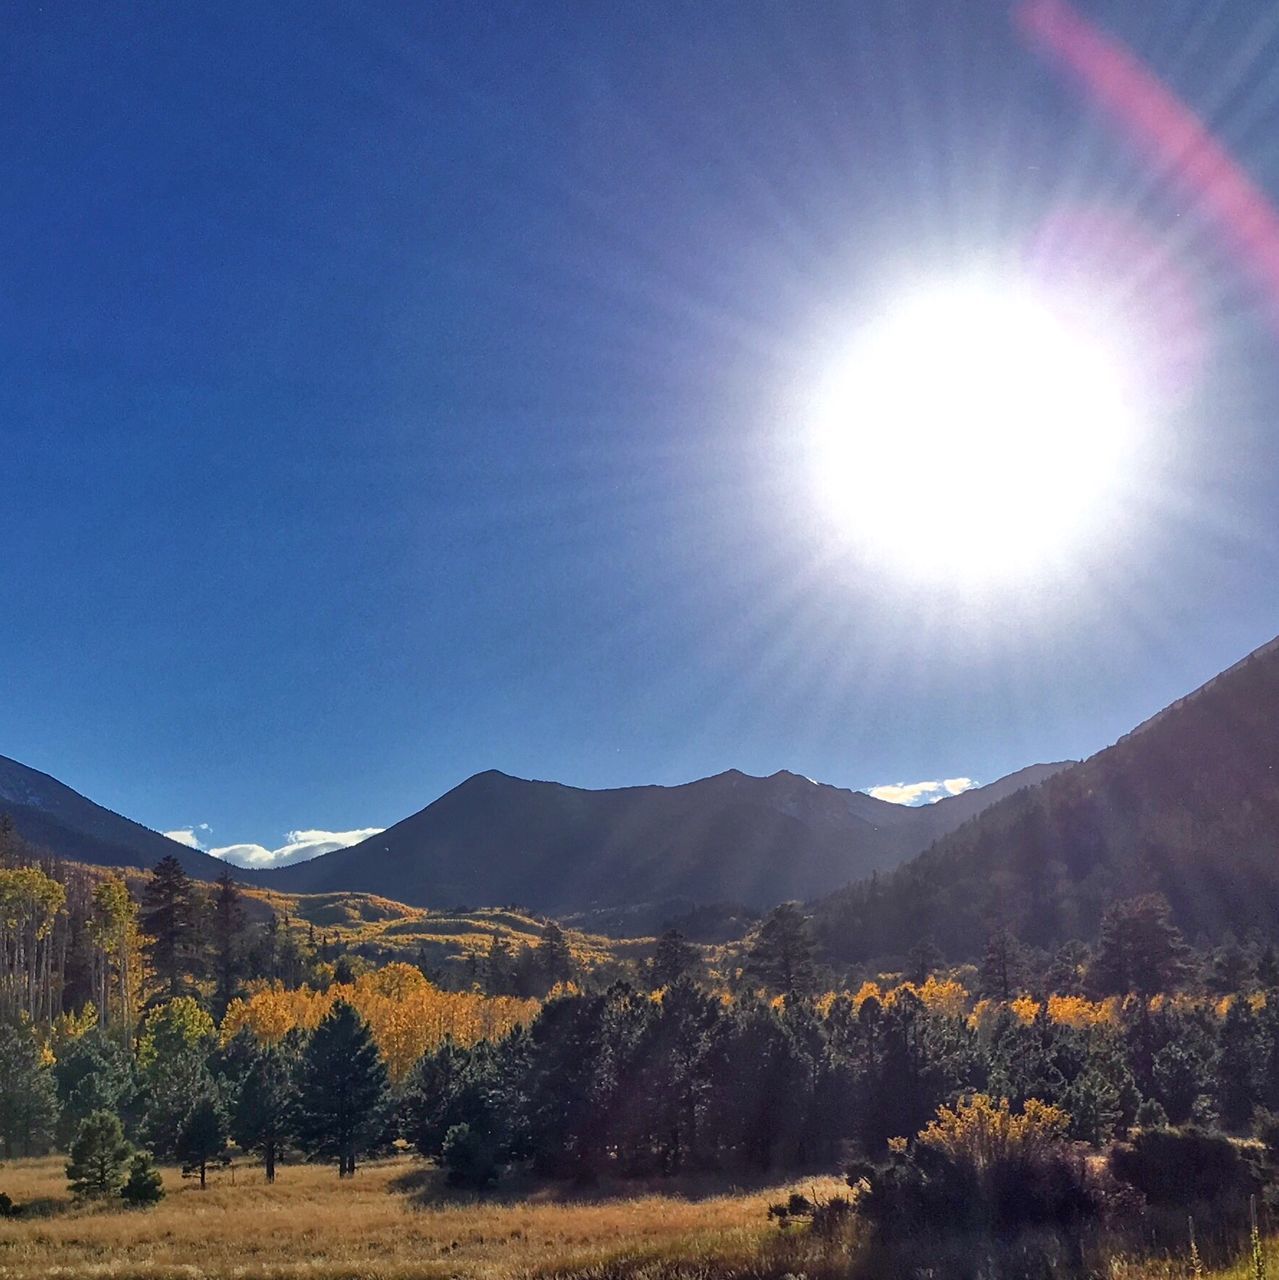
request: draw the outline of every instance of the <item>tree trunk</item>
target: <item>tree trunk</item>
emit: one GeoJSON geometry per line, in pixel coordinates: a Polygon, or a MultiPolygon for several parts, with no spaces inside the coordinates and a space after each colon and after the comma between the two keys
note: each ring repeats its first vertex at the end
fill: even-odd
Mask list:
{"type": "Polygon", "coordinates": [[[275,1163],[276,1153],[274,1141],[267,1141],[264,1152],[266,1180],[268,1184],[275,1182],[275,1163]]]}
{"type": "Polygon", "coordinates": [[[206,1189],[206,1162],[202,1159],[199,1164],[200,1182],[201,1191],[206,1189]]]}

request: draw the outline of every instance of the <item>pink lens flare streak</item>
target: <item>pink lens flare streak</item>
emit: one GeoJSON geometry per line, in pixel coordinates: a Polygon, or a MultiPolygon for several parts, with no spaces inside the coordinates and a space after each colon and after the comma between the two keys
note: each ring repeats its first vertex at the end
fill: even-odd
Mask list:
{"type": "Polygon", "coordinates": [[[1194,198],[1208,219],[1229,239],[1247,272],[1265,296],[1272,325],[1279,331],[1279,217],[1268,197],[1194,113],[1131,52],[1099,29],[1064,0],[1024,0],[1014,8],[1014,21],[1022,33],[1078,82],[1089,97],[1115,121],[1172,182],[1194,198]]]}

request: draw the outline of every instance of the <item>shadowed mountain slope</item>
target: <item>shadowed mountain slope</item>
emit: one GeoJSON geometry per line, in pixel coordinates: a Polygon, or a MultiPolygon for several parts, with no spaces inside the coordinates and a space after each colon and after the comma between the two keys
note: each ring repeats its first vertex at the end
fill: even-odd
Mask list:
{"type": "Polygon", "coordinates": [[[1000,919],[1031,944],[1053,946],[1070,937],[1095,937],[1102,911],[1113,899],[1153,891],[1165,894],[1181,927],[1191,937],[1257,928],[1272,933],[1279,929],[1279,640],[1272,642],[1151,718],[1108,749],[990,808],[891,875],[847,887],[816,905],[817,930],[833,955],[846,961],[903,953],[919,938],[930,937],[953,959],[976,956],[993,920],[1000,919]]]}
{"type": "Polygon", "coordinates": [[[225,864],[207,854],[181,844],[98,805],[52,777],[0,755],[0,814],[8,815],[16,832],[27,841],[60,857],[98,865],[149,868],[167,854],[177,858],[189,875],[206,881],[218,877],[225,864]]]}
{"type": "Polygon", "coordinates": [[[419,905],[519,903],[551,914],[636,903],[733,901],[759,907],[824,893],[854,877],[893,867],[1004,795],[1049,775],[1062,765],[1036,765],[986,787],[919,808],[908,808],[783,772],[762,779],[733,771],[675,787],[649,786],[593,791],[540,781],[527,781],[491,771],[472,777],[424,809],[365,842],[269,874],[268,883],[291,892],[354,890],[382,894],[419,905]]]}

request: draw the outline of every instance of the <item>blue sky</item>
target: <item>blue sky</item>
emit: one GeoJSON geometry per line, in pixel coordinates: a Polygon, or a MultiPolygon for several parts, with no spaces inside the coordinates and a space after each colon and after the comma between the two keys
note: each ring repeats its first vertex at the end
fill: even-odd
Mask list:
{"type": "MultiPolygon", "coordinates": [[[[1087,754],[1275,634],[1276,342],[1243,275],[1176,193],[1163,191],[1122,137],[1014,38],[1002,4],[836,3],[302,5],[12,5],[0,16],[7,70],[0,82],[0,409],[4,470],[0,518],[0,750],[160,830],[207,825],[203,843],[285,845],[287,833],[351,832],[394,822],[482,768],[591,786],[683,781],[731,767],[762,775],[783,768],[844,786],[998,776],[1026,763],[1087,754]],[[960,264],[1018,241],[1065,199],[1104,204],[1171,245],[1195,291],[1208,349],[1192,390],[1160,417],[1130,504],[1069,565],[986,589],[909,577],[831,534],[814,499],[804,405],[818,368],[893,271],[960,264]]],[[[1215,10],[1183,0],[1160,6],[1085,5],[1196,108],[1267,191],[1279,191],[1274,14],[1262,4],[1215,10]]]]}

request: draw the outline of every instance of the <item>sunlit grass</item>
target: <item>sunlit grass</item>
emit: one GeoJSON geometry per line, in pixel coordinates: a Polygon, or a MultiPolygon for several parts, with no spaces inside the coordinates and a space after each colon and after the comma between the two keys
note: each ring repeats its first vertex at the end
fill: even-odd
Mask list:
{"type": "MultiPolygon", "coordinates": [[[[15,1161],[0,1168],[0,1188],[32,1214],[0,1224],[0,1276],[8,1280],[43,1280],[54,1277],[166,1280],[412,1280],[450,1276],[471,1280],[554,1275],[684,1275],[688,1267],[703,1267],[706,1275],[730,1276],[758,1261],[761,1243],[794,1255],[803,1242],[781,1241],[766,1217],[767,1205],[786,1196],[789,1185],[737,1191],[698,1180],[574,1199],[570,1192],[531,1185],[495,1198],[451,1197],[422,1163],[405,1157],[364,1166],[352,1181],[339,1181],[332,1167],[287,1165],[271,1187],[256,1167],[216,1174],[204,1193],[173,1169],[163,1170],[168,1197],[153,1210],[71,1204],[61,1158],[15,1161]]],[[[809,1179],[801,1185],[827,1195],[842,1188],[834,1179],[809,1179]]]]}

